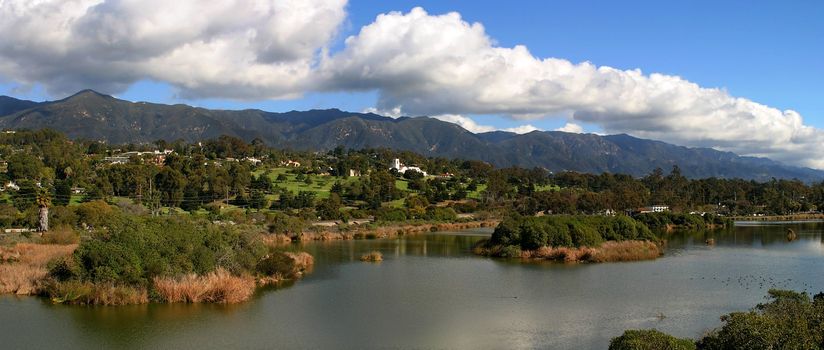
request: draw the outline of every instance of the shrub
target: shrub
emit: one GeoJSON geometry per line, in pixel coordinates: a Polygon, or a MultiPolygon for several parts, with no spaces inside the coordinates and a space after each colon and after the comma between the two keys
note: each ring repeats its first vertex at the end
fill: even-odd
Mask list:
{"type": "Polygon", "coordinates": [[[653,330],[626,330],[623,335],[612,339],[609,346],[609,350],[687,350],[696,349],[696,345],[690,339],[679,339],[672,336],[653,329],[653,330]]]}
{"type": "Polygon", "coordinates": [[[265,276],[280,276],[284,278],[293,278],[298,276],[312,267],[314,263],[313,257],[307,253],[292,253],[288,252],[274,251],[266,256],[257,263],[255,270],[259,273],[265,276]]]}

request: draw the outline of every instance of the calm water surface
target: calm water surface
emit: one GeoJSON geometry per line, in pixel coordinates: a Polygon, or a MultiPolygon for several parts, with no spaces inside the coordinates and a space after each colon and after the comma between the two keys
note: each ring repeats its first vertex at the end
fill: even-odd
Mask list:
{"type": "Polygon", "coordinates": [[[0,296],[0,344],[7,349],[30,348],[90,349],[94,348],[153,349],[280,348],[310,349],[343,348],[418,349],[439,348],[521,348],[606,349],[609,339],[629,328],[655,328],[679,336],[696,338],[709,329],[720,325],[719,316],[728,312],[748,309],[762,301],[769,287],[814,291],[824,290],[824,223],[790,223],[773,225],[744,225],[727,232],[678,234],[670,237],[665,257],[647,262],[566,265],[554,263],[524,264],[471,256],[468,249],[489,231],[448,232],[391,240],[317,242],[302,246],[316,257],[315,271],[299,282],[276,289],[261,291],[253,301],[239,305],[149,305],[130,307],[85,307],[52,305],[42,298],[0,296]],[[386,260],[380,263],[357,262],[360,254],[379,249],[386,260]],[[785,229],[792,228],[800,235],[797,241],[786,242],[785,229]],[[717,239],[714,248],[703,245],[708,237],[717,239]]]}

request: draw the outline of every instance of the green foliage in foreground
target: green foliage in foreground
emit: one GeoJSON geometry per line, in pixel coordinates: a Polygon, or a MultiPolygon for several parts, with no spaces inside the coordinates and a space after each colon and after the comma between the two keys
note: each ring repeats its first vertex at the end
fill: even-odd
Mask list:
{"type": "Polygon", "coordinates": [[[653,329],[653,330],[626,330],[623,335],[612,339],[610,342],[609,350],[689,350],[696,349],[696,345],[690,339],[680,339],[653,329]]]}
{"type": "Polygon", "coordinates": [[[490,240],[490,245],[513,246],[518,246],[523,249],[536,249],[543,246],[565,247],[597,246],[606,241],[641,240],[657,240],[652,232],[643,224],[627,216],[555,216],[529,217],[514,215],[507,218],[497,226],[490,240]]]}
{"type": "Polygon", "coordinates": [[[93,237],[82,242],[69,261],[54,263],[50,275],[60,280],[74,280],[133,285],[148,285],[155,276],[173,276],[191,273],[205,274],[221,267],[235,273],[254,271],[258,259],[266,253],[266,248],[251,235],[230,227],[214,225],[208,222],[192,220],[186,217],[150,217],[123,216],[110,218],[106,229],[95,233],[93,237]]]}
{"type": "MultiPolygon", "coordinates": [[[[806,293],[772,289],[768,292],[770,301],[759,305],[749,312],[736,312],[720,317],[724,324],[720,329],[714,330],[695,343],[697,349],[715,350],[740,349],[824,349],[824,293],[819,293],[812,298],[806,293]]],[[[610,349],[689,349],[685,347],[665,347],[657,341],[677,339],[657,331],[634,331],[630,330],[611,341],[610,349]],[[652,347],[645,343],[649,341],[652,347]]]]}

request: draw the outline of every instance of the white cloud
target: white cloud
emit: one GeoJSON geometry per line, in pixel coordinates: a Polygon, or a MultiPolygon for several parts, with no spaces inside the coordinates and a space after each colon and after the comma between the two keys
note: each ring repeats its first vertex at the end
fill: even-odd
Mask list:
{"type": "Polygon", "coordinates": [[[394,118],[399,118],[403,116],[402,111],[400,107],[396,107],[388,110],[379,109],[374,107],[370,107],[363,110],[363,113],[371,113],[383,116],[394,118]]]}
{"type": "Polygon", "coordinates": [[[491,126],[479,124],[472,119],[464,116],[451,114],[444,114],[432,117],[440,120],[456,124],[473,133],[482,133],[494,131],[505,131],[519,134],[523,134],[538,130],[541,130],[531,125],[527,124],[509,128],[498,128],[491,126]]]}
{"type": "Polygon", "coordinates": [[[404,113],[419,115],[462,114],[496,114],[524,120],[535,119],[562,114],[571,115],[573,120],[596,125],[608,133],[622,132],[684,145],[714,147],[743,154],[767,156],[791,163],[824,168],[824,132],[804,124],[800,115],[792,110],[783,111],[730,95],[722,89],[704,88],[678,77],[659,74],[644,75],[640,70],[621,70],[585,62],[576,64],[563,59],[534,57],[525,46],[497,47],[480,23],[468,23],[457,13],[434,16],[418,7],[407,13],[394,12],[378,16],[374,22],[362,28],[359,33],[346,39],[343,51],[323,61],[321,65],[326,88],[336,90],[377,90],[379,94],[378,108],[402,107],[404,113]]]}
{"type": "Polygon", "coordinates": [[[332,40],[345,17],[346,0],[229,0],[209,1],[187,0],[0,0],[0,30],[3,34],[0,46],[0,74],[23,84],[43,83],[51,94],[66,94],[85,88],[93,88],[112,93],[120,92],[139,79],[151,79],[172,83],[185,95],[200,97],[257,98],[276,98],[295,97],[311,88],[313,68],[319,53],[332,40]]]}
{"type": "Polygon", "coordinates": [[[559,128],[555,129],[555,131],[559,131],[571,133],[583,133],[584,131],[583,127],[577,124],[568,122],[563,126],[559,128]]]}
{"type": "MultiPolygon", "coordinates": [[[[805,125],[798,112],[784,111],[731,95],[722,89],[701,87],[680,77],[571,62],[563,59],[534,57],[525,46],[498,47],[481,24],[465,22],[458,13],[431,15],[422,9],[383,14],[345,41],[339,53],[326,52],[346,18],[346,0],[0,0],[0,77],[25,87],[41,83],[52,94],[61,95],[89,87],[111,93],[119,93],[138,80],[149,79],[173,84],[184,96],[249,99],[294,98],[311,91],[336,91],[373,90],[378,92],[376,111],[390,111],[392,115],[438,115],[497,114],[524,121],[562,116],[570,120],[568,131],[582,123],[593,124],[608,133],[625,133],[690,146],[707,146],[749,155],[766,156],[794,164],[824,168],[824,131],[805,125]]],[[[452,118],[467,129],[490,130],[472,121],[452,118]]],[[[522,132],[535,128],[525,124],[514,131],[522,132]]]]}

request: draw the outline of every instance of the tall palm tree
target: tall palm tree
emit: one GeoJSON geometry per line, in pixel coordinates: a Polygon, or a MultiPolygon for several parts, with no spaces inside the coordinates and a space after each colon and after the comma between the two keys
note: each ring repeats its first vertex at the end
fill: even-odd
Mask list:
{"type": "Polygon", "coordinates": [[[39,225],[38,232],[45,232],[49,230],[48,219],[49,221],[49,208],[51,205],[51,196],[49,192],[41,189],[37,195],[36,202],[39,208],[39,225]]]}

